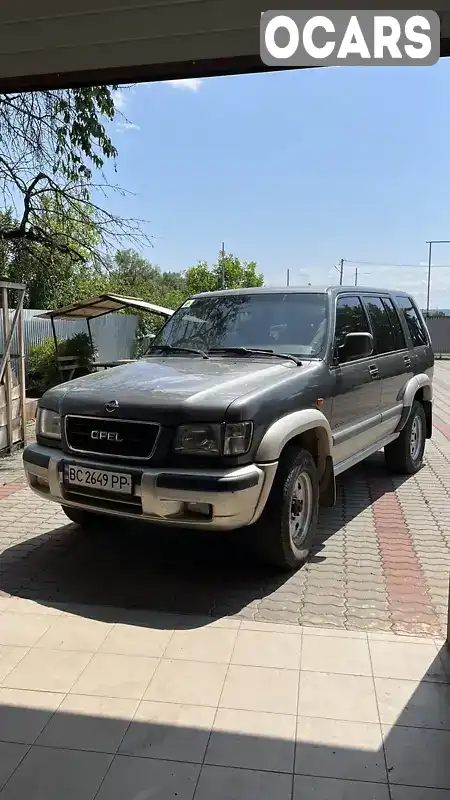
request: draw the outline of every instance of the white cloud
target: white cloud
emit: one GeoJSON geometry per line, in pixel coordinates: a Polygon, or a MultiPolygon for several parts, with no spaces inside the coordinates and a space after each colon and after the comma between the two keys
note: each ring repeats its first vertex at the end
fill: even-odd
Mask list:
{"type": "Polygon", "coordinates": [[[121,89],[119,89],[112,92],[112,95],[114,102],[116,110],[123,111],[127,103],[126,93],[121,89]]]}
{"type": "Polygon", "coordinates": [[[119,122],[116,126],[116,130],[119,132],[124,132],[132,130],[136,130],[138,131],[140,130],[140,126],[134,123],[133,123],[126,120],[119,122]]]}
{"type": "Polygon", "coordinates": [[[189,79],[171,80],[166,82],[167,84],[179,89],[193,92],[197,92],[200,88],[202,81],[200,78],[193,78],[189,79]]]}

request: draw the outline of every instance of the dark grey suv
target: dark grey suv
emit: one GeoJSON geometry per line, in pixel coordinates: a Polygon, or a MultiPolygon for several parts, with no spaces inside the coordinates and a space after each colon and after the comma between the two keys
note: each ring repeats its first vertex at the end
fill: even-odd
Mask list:
{"type": "Polygon", "coordinates": [[[90,528],[108,517],[139,519],[160,524],[220,530],[246,528],[261,555],[282,568],[295,568],[307,557],[314,535],[319,506],[335,503],[335,477],[383,447],[388,468],[409,475],[421,468],[426,440],[432,434],[432,380],[434,360],[430,337],[421,314],[409,294],[375,289],[332,287],[324,289],[250,289],[199,294],[186,301],[163,326],[144,359],[54,387],[41,398],[37,422],[37,443],[25,448],[24,465],[30,486],[38,495],[60,503],[70,520],[90,528]]]}

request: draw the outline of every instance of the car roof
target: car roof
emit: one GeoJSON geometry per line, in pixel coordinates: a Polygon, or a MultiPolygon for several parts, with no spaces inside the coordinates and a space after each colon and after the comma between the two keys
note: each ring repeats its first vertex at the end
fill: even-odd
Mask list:
{"type": "Polygon", "coordinates": [[[401,290],[391,290],[379,287],[353,286],[330,285],[328,286],[308,286],[252,287],[237,289],[220,290],[200,293],[191,296],[195,298],[221,296],[230,296],[266,294],[286,294],[290,293],[299,294],[326,294],[334,296],[342,292],[349,293],[372,293],[404,296],[408,296],[406,292],[401,290]]]}

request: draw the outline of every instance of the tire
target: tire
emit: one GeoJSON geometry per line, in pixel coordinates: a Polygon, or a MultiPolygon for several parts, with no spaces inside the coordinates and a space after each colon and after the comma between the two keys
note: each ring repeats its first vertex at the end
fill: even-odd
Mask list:
{"type": "Polygon", "coordinates": [[[319,507],[319,483],[316,465],[312,455],[306,449],[288,448],[280,460],[274,483],[265,508],[261,517],[254,527],[253,540],[258,556],[271,565],[290,571],[297,569],[307,559],[315,533],[319,507]],[[294,512],[298,516],[294,523],[294,512]],[[298,495],[294,497],[297,489],[298,495]]]}
{"type": "Polygon", "coordinates": [[[426,439],[426,418],[423,406],[420,402],[414,401],[409,418],[399,437],[384,449],[386,463],[389,470],[395,473],[407,475],[412,475],[418,472],[422,468],[426,439]]]}
{"type": "Polygon", "coordinates": [[[62,509],[71,522],[85,528],[98,528],[102,525],[104,518],[96,513],[63,505],[62,509]]]}

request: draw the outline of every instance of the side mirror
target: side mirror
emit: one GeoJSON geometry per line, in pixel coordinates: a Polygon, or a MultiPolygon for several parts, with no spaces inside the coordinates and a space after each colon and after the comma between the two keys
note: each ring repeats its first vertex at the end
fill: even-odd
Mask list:
{"type": "Polygon", "coordinates": [[[371,333],[367,332],[354,332],[346,335],[344,342],[344,349],[346,360],[352,360],[367,357],[371,355],[373,351],[373,337],[371,333]]]}

